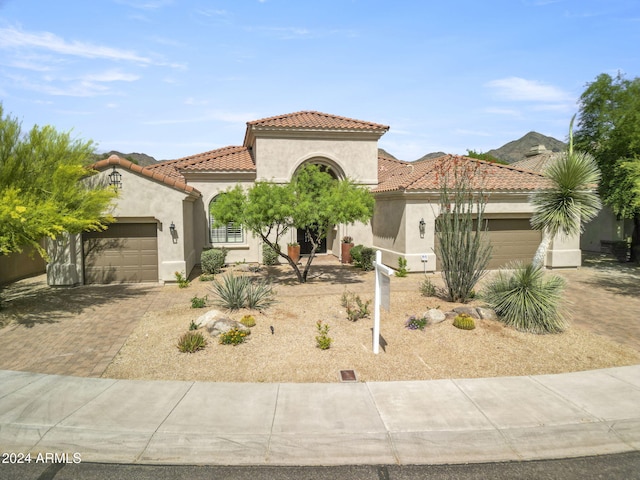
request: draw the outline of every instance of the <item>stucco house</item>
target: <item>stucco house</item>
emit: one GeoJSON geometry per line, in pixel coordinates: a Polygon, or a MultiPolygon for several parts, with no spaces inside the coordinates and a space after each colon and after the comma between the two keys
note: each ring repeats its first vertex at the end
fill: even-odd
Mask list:
{"type": "MultiPolygon", "coordinates": [[[[111,213],[118,220],[105,231],[66,236],[50,244],[51,263],[47,266],[48,280],[51,285],[122,282],[173,282],[177,271],[188,275],[199,262],[201,253],[205,248],[225,246],[229,250],[228,261],[262,262],[262,242],[237,225],[230,224],[223,228],[213,228],[208,206],[228,188],[238,184],[248,188],[257,180],[288,182],[300,167],[309,163],[324,165],[336,178],[349,178],[372,191],[376,201],[374,216],[370,224],[335,225],[319,253],[340,257],[340,239],[348,234],[354,241],[381,250],[385,264],[395,267],[399,256],[407,258],[410,271],[437,271],[435,220],[438,215],[438,189],[434,171],[435,161],[405,162],[379,154],[378,139],[388,131],[389,126],[312,111],[303,111],[248,122],[243,143],[145,167],[139,166],[116,156],[98,162],[92,167],[100,173],[89,178],[90,182],[111,183],[120,193],[111,213]]],[[[531,259],[542,235],[530,229],[529,220],[533,209],[527,198],[532,190],[544,187],[546,181],[542,175],[511,167],[486,163],[463,157],[445,156],[437,161],[453,159],[479,163],[487,178],[489,236],[494,248],[491,269],[514,259],[531,259]]],[[[555,239],[547,257],[547,267],[574,267],[580,264],[579,238],[555,239]]],[[[291,231],[289,241],[299,241],[303,255],[308,245],[302,232],[291,231]]]]}

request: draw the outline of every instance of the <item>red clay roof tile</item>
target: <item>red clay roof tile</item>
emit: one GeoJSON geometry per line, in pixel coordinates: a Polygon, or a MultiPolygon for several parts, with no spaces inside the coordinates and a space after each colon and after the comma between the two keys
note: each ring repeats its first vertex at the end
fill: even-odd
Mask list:
{"type": "Polygon", "coordinates": [[[255,126],[256,127],[284,128],[311,129],[344,130],[372,131],[385,132],[390,128],[388,126],[314,111],[302,111],[298,112],[261,119],[247,122],[248,128],[255,126]]]}
{"type": "Polygon", "coordinates": [[[142,167],[118,156],[114,154],[108,158],[98,161],[90,166],[91,169],[100,171],[108,168],[111,166],[118,166],[122,168],[127,169],[160,182],[194,196],[200,196],[200,192],[192,186],[186,184],[183,179],[173,176],[167,175],[164,171],[151,169],[147,167],[142,167]]]}
{"type": "Polygon", "coordinates": [[[412,162],[398,162],[394,168],[388,168],[391,164],[388,158],[379,159],[379,170],[387,167],[387,173],[379,178],[379,184],[372,192],[436,190],[440,188],[443,169],[454,167],[458,168],[471,167],[476,172],[475,176],[478,180],[478,187],[486,191],[513,191],[528,192],[547,187],[550,181],[540,174],[500,164],[492,163],[456,155],[446,155],[437,158],[412,162]]]}

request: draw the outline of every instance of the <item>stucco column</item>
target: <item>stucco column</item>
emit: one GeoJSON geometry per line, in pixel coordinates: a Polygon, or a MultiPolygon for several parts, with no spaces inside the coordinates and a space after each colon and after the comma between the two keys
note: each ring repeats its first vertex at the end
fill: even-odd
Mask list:
{"type": "Polygon", "coordinates": [[[47,283],[51,286],[71,286],[83,283],[83,266],[81,238],[81,234],[73,234],[63,233],[54,240],[50,239],[47,240],[46,248],[49,256],[49,262],[46,269],[47,275],[47,283]]]}

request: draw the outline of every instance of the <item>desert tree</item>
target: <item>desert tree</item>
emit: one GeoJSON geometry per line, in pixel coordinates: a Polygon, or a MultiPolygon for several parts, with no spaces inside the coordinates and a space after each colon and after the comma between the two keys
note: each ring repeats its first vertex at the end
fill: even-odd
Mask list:
{"type": "Polygon", "coordinates": [[[5,115],[0,104],[0,254],[19,252],[30,245],[46,260],[47,253],[40,243],[44,237],[54,238],[64,232],[75,233],[90,230],[103,230],[112,219],[106,212],[115,192],[109,188],[91,185],[81,180],[93,173],[87,167],[91,161],[95,145],[90,141],[73,140],[70,133],[61,133],[51,126],[35,126],[24,135],[20,123],[17,119],[5,115]]]}
{"type": "Polygon", "coordinates": [[[221,226],[231,223],[238,223],[255,235],[287,261],[295,273],[299,283],[306,283],[309,271],[318,248],[334,225],[369,221],[373,214],[374,199],[368,189],[358,185],[348,179],[337,180],[316,165],[307,165],[300,169],[288,184],[280,184],[260,180],[247,190],[238,185],[230,189],[211,205],[211,214],[214,220],[214,226],[221,226]],[[279,245],[285,234],[292,228],[304,231],[312,244],[312,249],[302,270],[279,245]]]}

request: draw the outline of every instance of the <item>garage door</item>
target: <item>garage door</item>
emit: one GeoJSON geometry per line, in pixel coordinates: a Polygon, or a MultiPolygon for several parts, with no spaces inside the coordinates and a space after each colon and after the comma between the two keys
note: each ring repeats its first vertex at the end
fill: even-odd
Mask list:
{"type": "MultiPolygon", "coordinates": [[[[492,255],[487,267],[489,269],[497,269],[504,266],[511,261],[516,261],[531,262],[539,244],[542,238],[542,233],[531,229],[529,218],[520,218],[518,219],[489,219],[487,235],[492,246],[492,255]]],[[[437,260],[436,269],[440,271],[440,262],[437,260]]],[[[436,252],[437,250],[438,238],[436,235],[436,252]]]]}
{"type": "Polygon", "coordinates": [[[108,283],[137,282],[158,282],[158,272],[157,227],[155,223],[140,224],[132,223],[112,224],[105,232],[87,232],[83,234],[83,246],[85,283],[103,284],[108,283]]]}

